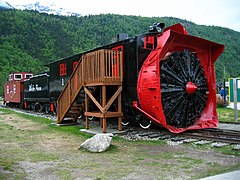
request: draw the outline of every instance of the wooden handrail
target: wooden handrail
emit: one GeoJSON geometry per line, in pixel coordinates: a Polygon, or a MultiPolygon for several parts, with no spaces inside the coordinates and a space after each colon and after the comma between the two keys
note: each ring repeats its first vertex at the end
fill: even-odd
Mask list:
{"type": "Polygon", "coordinates": [[[122,83],[122,77],[123,73],[122,66],[122,53],[120,52],[115,51],[111,50],[100,50],[87,54],[83,57],[84,68],[86,73],[85,74],[85,84],[90,84],[107,83],[111,84],[122,83]]]}
{"type": "Polygon", "coordinates": [[[78,91],[80,91],[83,82],[82,73],[82,59],[80,59],[78,64],[73,72],[70,77],[62,92],[59,97],[57,101],[57,106],[58,112],[57,110],[58,119],[58,123],[62,123],[61,122],[64,118],[67,112],[71,106],[74,101],[76,96],[78,95],[78,91]]]}

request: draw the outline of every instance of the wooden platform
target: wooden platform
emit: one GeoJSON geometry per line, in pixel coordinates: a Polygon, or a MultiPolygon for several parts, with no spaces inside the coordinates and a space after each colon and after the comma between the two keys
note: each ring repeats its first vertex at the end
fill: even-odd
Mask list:
{"type": "Polygon", "coordinates": [[[107,50],[103,49],[86,54],[84,54],[79,61],[79,63],[76,68],[73,72],[68,81],[64,89],[59,97],[57,102],[58,112],[58,124],[64,124],[65,118],[69,117],[72,118],[73,123],[77,121],[77,118],[85,112],[84,114],[86,118],[86,129],[89,129],[88,116],[99,118],[103,133],[107,132],[106,131],[106,124],[107,118],[118,118],[118,130],[121,131],[122,129],[122,125],[121,123],[123,114],[122,112],[121,97],[123,76],[122,57],[122,52],[114,50],[107,50]],[[98,108],[99,112],[90,112],[89,106],[90,100],[98,108]],[[111,98],[107,99],[106,92],[113,92],[107,90],[111,88],[115,86],[117,90],[111,94],[111,98]],[[100,88],[100,94],[96,95],[95,90],[100,88]],[[79,101],[79,97],[82,97],[81,104],[77,104],[77,101],[79,101]],[[114,107],[116,106],[116,112],[112,111],[108,111],[114,107]],[[117,105],[113,104],[116,99],[117,105]],[[101,97],[99,101],[99,97],[101,97]]]}

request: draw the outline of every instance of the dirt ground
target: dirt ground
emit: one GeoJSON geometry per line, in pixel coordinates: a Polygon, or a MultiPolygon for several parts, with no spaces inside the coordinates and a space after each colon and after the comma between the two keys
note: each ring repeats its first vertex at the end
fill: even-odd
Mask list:
{"type": "Polygon", "coordinates": [[[80,144],[85,141],[88,137],[61,130],[58,129],[63,127],[53,127],[46,123],[39,123],[12,113],[1,112],[0,108],[0,179],[50,179],[52,180],[59,179],[121,179],[125,180],[130,179],[195,179],[222,172],[240,169],[240,156],[231,155],[227,155],[209,146],[200,147],[193,144],[187,145],[183,144],[177,145],[169,145],[164,141],[157,141],[153,142],[145,141],[129,141],[114,137],[111,148],[107,152],[101,153],[90,153],[84,150],[79,150],[80,144]]]}

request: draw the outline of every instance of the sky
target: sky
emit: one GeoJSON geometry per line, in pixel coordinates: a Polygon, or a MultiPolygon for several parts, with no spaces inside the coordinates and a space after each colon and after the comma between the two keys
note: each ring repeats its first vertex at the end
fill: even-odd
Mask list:
{"type": "MultiPolygon", "coordinates": [[[[179,18],[187,20],[195,23],[201,25],[211,25],[225,27],[235,30],[240,32],[240,0],[37,0],[48,4],[53,2],[58,6],[70,11],[77,12],[83,15],[107,14],[108,13],[126,15],[133,15],[147,17],[162,17],[166,16],[179,18]]],[[[27,4],[38,1],[36,0],[6,0],[7,2],[19,5],[20,4],[27,4]]]]}

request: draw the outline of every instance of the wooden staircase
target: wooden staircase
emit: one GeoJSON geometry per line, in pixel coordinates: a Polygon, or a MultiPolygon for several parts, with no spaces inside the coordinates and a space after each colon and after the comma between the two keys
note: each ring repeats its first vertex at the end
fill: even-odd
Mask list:
{"type": "Polygon", "coordinates": [[[118,51],[112,50],[99,50],[83,55],[81,58],[76,68],[73,72],[68,81],[64,89],[59,97],[57,101],[58,117],[58,123],[71,122],[76,122],[78,117],[84,113],[86,117],[86,128],[89,129],[88,120],[88,116],[98,117],[103,123],[103,132],[106,132],[106,118],[118,117],[119,130],[121,130],[121,119],[122,117],[121,98],[123,72],[122,71],[122,53],[118,51]],[[111,86],[117,86],[117,90],[112,96],[108,102],[106,96],[107,88],[111,86]],[[89,112],[89,100],[91,100],[99,110],[98,112],[89,112]],[[113,103],[118,98],[117,112],[109,112],[108,110],[113,103]],[[102,88],[101,94],[97,97],[102,97],[99,103],[96,97],[94,97],[94,93],[97,88],[102,88]]]}
{"type": "Polygon", "coordinates": [[[76,122],[77,118],[83,113],[84,107],[84,101],[78,101],[79,95],[80,93],[80,98],[82,95],[84,100],[83,80],[83,65],[82,60],[81,58],[77,66],[70,77],[64,89],[60,95],[57,101],[57,108],[58,124],[63,123],[63,122],[65,118],[65,122],[76,122]]]}

